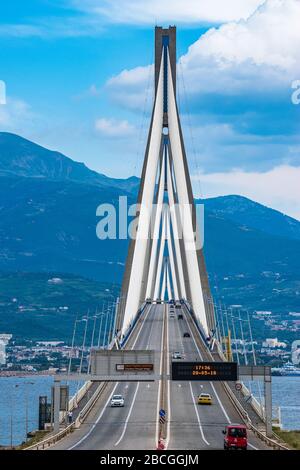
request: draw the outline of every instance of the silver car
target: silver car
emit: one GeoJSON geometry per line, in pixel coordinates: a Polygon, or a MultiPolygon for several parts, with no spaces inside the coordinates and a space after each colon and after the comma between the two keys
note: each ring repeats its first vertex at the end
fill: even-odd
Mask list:
{"type": "Polygon", "coordinates": [[[122,395],[113,395],[113,396],[110,403],[111,407],[124,407],[124,399],[122,395]]]}
{"type": "Polygon", "coordinates": [[[182,354],[180,352],[176,351],[177,352],[173,352],[172,357],[174,359],[182,359],[182,354]]]}

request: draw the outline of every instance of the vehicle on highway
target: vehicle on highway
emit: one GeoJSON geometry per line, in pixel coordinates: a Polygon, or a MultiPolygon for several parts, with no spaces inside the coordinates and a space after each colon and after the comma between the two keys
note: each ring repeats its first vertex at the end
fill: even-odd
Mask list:
{"type": "Polygon", "coordinates": [[[190,338],[190,333],[189,332],[185,332],[183,335],[184,338],[190,338]]]}
{"type": "Polygon", "coordinates": [[[181,308],[181,306],[180,302],[176,301],[175,306],[175,308],[181,308]]]}
{"type": "Polygon", "coordinates": [[[178,314],[178,319],[183,319],[183,314],[178,314]]]}
{"type": "Polygon", "coordinates": [[[174,318],[175,316],[174,311],[170,311],[169,316],[170,318],[174,318]]]}
{"type": "Polygon", "coordinates": [[[206,393],[201,393],[198,397],[198,404],[203,405],[212,405],[212,398],[210,394],[206,393]]]}
{"type": "Polygon", "coordinates": [[[161,304],[162,302],[163,301],[159,298],[156,299],[156,304],[161,304]]]}
{"type": "Polygon", "coordinates": [[[177,351],[175,351],[174,353],[173,351],[172,358],[173,359],[182,359],[183,357],[181,353],[177,351]]]}
{"type": "Polygon", "coordinates": [[[148,304],[151,304],[152,302],[151,298],[148,298],[144,301],[148,304]]]}
{"type": "Polygon", "coordinates": [[[224,435],[224,449],[227,450],[232,449],[236,449],[247,450],[247,430],[245,425],[241,424],[232,424],[225,427],[225,430],[222,431],[224,435]]]}
{"type": "Polygon", "coordinates": [[[113,396],[110,403],[111,407],[124,407],[124,399],[122,395],[113,395],[113,396]]]}
{"type": "Polygon", "coordinates": [[[173,305],[174,303],[174,299],[170,299],[169,302],[169,304],[173,305]]]}

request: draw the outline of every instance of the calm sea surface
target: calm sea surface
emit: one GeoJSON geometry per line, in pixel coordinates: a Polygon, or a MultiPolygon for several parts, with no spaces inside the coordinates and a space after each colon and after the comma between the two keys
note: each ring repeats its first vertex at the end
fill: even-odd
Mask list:
{"type": "MultiPolygon", "coordinates": [[[[25,440],[26,430],[26,407],[28,412],[28,431],[37,429],[38,425],[38,399],[40,395],[47,395],[50,400],[51,388],[53,381],[53,377],[39,376],[32,376],[34,377],[18,378],[13,377],[7,378],[0,378],[0,445],[16,445],[25,440]]],[[[284,429],[300,429],[300,377],[272,377],[273,387],[273,407],[280,406],[281,408],[282,421],[284,429]]],[[[70,386],[70,395],[73,395],[79,385],[71,381],[70,386]]],[[[253,383],[252,391],[256,394],[255,387],[253,383]]]]}
{"type": "MultiPolygon", "coordinates": [[[[38,428],[38,404],[39,396],[43,395],[48,397],[50,402],[51,392],[51,387],[53,384],[53,377],[49,376],[26,376],[25,378],[7,377],[8,378],[0,377],[0,445],[16,445],[25,440],[26,432],[26,420],[29,432],[38,428]]],[[[74,395],[77,388],[81,385],[74,382],[70,382],[70,396],[74,395]]]]}

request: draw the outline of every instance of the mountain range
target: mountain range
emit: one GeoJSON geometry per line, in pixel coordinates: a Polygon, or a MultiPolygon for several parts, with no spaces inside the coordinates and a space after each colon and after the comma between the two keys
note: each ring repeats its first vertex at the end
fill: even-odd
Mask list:
{"type": "MultiPolygon", "coordinates": [[[[68,273],[117,284],[121,282],[129,240],[99,240],[96,236],[96,226],[99,220],[95,212],[100,203],[118,204],[119,196],[127,195],[129,204],[136,202],[139,180],[135,177],[124,179],[110,178],[89,169],[82,163],[76,162],[60,153],[52,151],[14,134],[0,132],[0,272],[55,272],[68,273]]],[[[300,287],[300,222],[277,211],[237,195],[198,200],[205,205],[205,241],[204,248],[210,281],[214,294],[227,303],[238,303],[254,309],[292,310],[296,308],[300,287]]]]}

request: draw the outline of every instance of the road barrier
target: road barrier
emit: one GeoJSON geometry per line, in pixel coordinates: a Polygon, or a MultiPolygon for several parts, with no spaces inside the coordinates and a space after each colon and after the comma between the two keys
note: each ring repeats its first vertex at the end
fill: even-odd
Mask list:
{"type": "MultiPolygon", "coordinates": [[[[242,405],[226,382],[221,382],[228,397],[232,403],[238,413],[249,429],[261,440],[269,446],[277,450],[291,450],[288,446],[283,444],[278,441],[268,437],[263,433],[256,428],[252,423],[250,418],[247,412],[242,405]]],[[[185,305],[187,312],[189,313],[193,323],[194,327],[199,331],[196,320],[194,316],[191,312],[187,305],[185,305]]],[[[215,360],[205,341],[203,341],[203,335],[200,335],[204,344],[207,349],[207,353],[213,362],[215,360]]],[[[219,356],[224,360],[225,358],[222,352],[219,356]]],[[[275,438],[278,439],[275,433],[273,433],[275,438]]],[[[217,345],[218,353],[220,348],[217,345]]],[[[253,407],[254,410],[257,414],[257,410],[253,407]]]]}
{"type": "Polygon", "coordinates": [[[162,351],[162,372],[160,394],[160,409],[159,424],[158,441],[158,445],[166,440],[167,434],[167,421],[168,417],[165,415],[169,412],[167,404],[168,403],[167,396],[168,391],[166,374],[168,357],[167,356],[167,337],[168,333],[167,328],[167,310],[165,305],[163,314],[164,316],[162,338],[163,336],[162,351]]]}
{"type": "Polygon", "coordinates": [[[101,382],[97,388],[95,392],[90,399],[86,404],[79,414],[75,421],[75,427],[76,429],[80,427],[81,423],[83,422],[90,411],[100,396],[104,391],[106,388],[108,383],[106,382],[101,382]]]}
{"type": "MultiPolygon", "coordinates": [[[[75,420],[65,428],[57,433],[51,435],[47,438],[42,440],[34,445],[24,448],[23,450],[45,450],[65,437],[76,429],[78,429],[89,413],[96,402],[104,391],[107,386],[108,382],[101,382],[93,394],[79,414],[75,420]]],[[[92,384],[93,383],[87,380],[75,396],[71,398],[69,402],[69,406],[71,405],[73,410],[76,405],[84,396],[88,391],[92,384]]],[[[135,322],[134,326],[131,331],[132,333],[135,328],[139,322],[135,322]]],[[[145,309],[143,308],[141,313],[143,313],[145,309]]],[[[129,337],[127,337],[126,342],[128,341],[129,337]]]]}
{"type": "Polygon", "coordinates": [[[48,448],[75,430],[75,421],[68,426],[59,432],[54,435],[52,435],[45,439],[31,446],[25,448],[22,450],[44,450],[48,448]]]}

